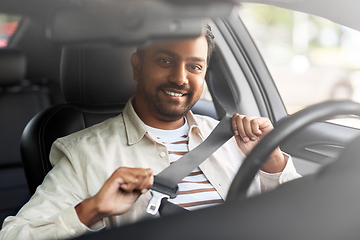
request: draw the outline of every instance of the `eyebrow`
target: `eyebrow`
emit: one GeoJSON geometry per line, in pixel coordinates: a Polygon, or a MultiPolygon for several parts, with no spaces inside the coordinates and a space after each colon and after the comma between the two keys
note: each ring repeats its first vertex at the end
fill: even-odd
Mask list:
{"type": "MultiPolygon", "coordinates": [[[[154,52],[154,56],[156,54],[165,54],[171,57],[178,58],[179,58],[179,55],[174,52],[171,52],[173,51],[163,49],[159,49],[154,52]]],[[[187,61],[204,62],[205,64],[205,59],[204,59],[200,57],[190,57],[185,60],[187,61]]]]}

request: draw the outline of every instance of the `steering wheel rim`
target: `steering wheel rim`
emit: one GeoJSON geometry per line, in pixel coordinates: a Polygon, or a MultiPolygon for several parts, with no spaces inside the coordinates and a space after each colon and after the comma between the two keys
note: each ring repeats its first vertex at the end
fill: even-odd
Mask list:
{"type": "Polygon", "coordinates": [[[288,116],[280,120],[276,125],[276,127],[259,142],[244,160],[233,180],[229,189],[226,201],[240,200],[246,198],[246,192],[261,166],[275,149],[278,146],[289,138],[293,134],[312,123],[318,121],[327,119],[332,116],[337,115],[355,115],[360,116],[360,104],[350,101],[329,101],[317,104],[316,104],[302,110],[290,116],[288,116]]]}

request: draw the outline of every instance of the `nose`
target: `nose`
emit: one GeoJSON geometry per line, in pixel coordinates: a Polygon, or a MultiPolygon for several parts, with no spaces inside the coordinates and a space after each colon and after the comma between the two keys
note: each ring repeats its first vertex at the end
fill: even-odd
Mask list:
{"type": "Polygon", "coordinates": [[[172,69],[171,74],[169,77],[169,81],[175,83],[180,86],[184,84],[187,84],[188,82],[186,67],[184,64],[178,64],[172,69]]]}

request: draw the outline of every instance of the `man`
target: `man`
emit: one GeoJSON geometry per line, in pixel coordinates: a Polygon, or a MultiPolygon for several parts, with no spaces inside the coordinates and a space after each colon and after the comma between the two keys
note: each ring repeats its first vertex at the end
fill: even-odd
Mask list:
{"type": "MultiPolygon", "coordinates": [[[[117,226],[121,224],[133,222],[149,216],[144,211],[151,195],[148,191],[153,184],[153,177],[181,156],[201,143],[210,133],[218,121],[202,116],[195,116],[189,111],[202,94],[205,75],[213,45],[211,33],[208,29],[207,34],[194,39],[154,44],[133,54],[131,61],[135,81],[137,81],[136,95],[128,102],[122,114],[97,125],[57,140],[54,144],[50,154],[50,159],[54,167],[32,198],[19,212],[16,217],[7,217],[0,233],[0,239],[54,239],[80,235],[88,231],[95,231],[107,226],[117,226]]],[[[232,179],[245,155],[269,132],[274,128],[267,118],[248,117],[234,114],[232,122],[235,137],[229,141],[189,175],[180,185],[180,194],[173,202],[189,209],[203,207],[220,202],[224,199],[232,179]]],[[[255,194],[300,176],[294,170],[291,159],[277,148],[270,156],[248,191],[249,194],[255,194]]]]}

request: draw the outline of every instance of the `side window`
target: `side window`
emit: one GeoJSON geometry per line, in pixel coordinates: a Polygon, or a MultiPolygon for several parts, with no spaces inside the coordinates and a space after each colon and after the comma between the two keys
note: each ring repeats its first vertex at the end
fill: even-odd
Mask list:
{"type": "MultiPolygon", "coordinates": [[[[360,33],[347,27],[341,26],[330,21],[319,17],[284,9],[257,4],[243,4],[239,9],[239,14],[255,42],[267,65],[287,110],[290,115],[312,104],[328,100],[341,99],[360,101],[360,33]]],[[[349,116],[340,117],[329,121],[339,124],[352,127],[360,128],[360,119],[349,116]]]]}
{"type": "Polygon", "coordinates": [[[0,48],[4,48],[7,47],[11,38],[15,32],[18,26],[19,20],[20,22],[21,17],[16,15],[12,15],[4,14],[0,13],[0,48]]]}

